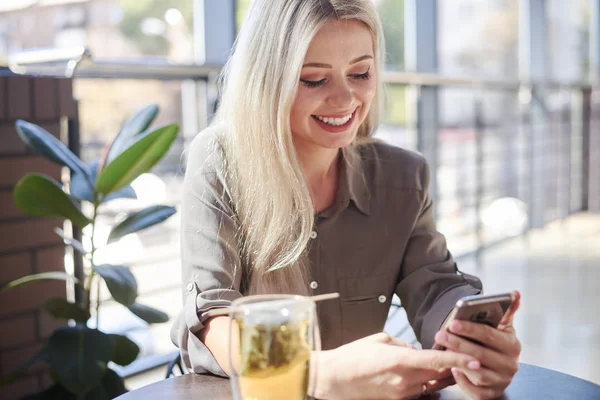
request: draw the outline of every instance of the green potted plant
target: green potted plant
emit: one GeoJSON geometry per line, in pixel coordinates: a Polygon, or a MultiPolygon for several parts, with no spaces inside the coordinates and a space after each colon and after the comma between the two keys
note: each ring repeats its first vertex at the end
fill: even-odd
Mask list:
{"type": "MultiPolygon", "coordinates": [[[[92,288],[98,292],[100,283],[104,280],[112,298],[149,324],[166,322],[169,318],[165,313],[136,302],[138,293],[136,279],[126,265],[98,265],[96,261],[97,240],[94,236],[101,205],[118,198],[135,198],[135,192],[129,183],[152,168],[167,152],[177,137],[179,128],[176,123],[155,129],[148,129],[158,113],[157,105],[151,105],[138,112],[126,122],[112,143],[108,146],[102,159],[85,164],[60,141],[39,126],[20,120],[16,122],[17,133],[30,149],[71,170],[70,182],[64,185],[49,176],[35,173],[26,174],[16,185],[13,194],[15,203],[24,212],[35,217],[56,217],[68,220],[79,229],[88,228],[90,248],[86,249],[81,242],[57,228],[56,233],[63,238],[65,244],[82,254],[89,267],[82,282],[65,272],[51,272],[26,276],[0,287],[0,302],[5,291],[44,280],[62,280],[72,282],[80,287],[83,294],[81,304],[68,302],[65,298],[49,298],[42,307],[55,318],[71,322],[55,330],[44,349],[24,365],[16,369],[3,383],[11,382],[35,363],[44,362],[48,364],[55,384],[43,392],[27,397],[29,399],[111,399],[126,392],[123,379],[109,367],[109,362],[124,366],[134,361],[139,353],[139,347],[125,336],[105,333],[97,329],[100,303],[99,299],[92,301],[92,288]],[[91,212],[85,213],[81,206],[86,203],[91,212]]],[[[137,232],[166,220],[177,211],[171,206],[155,205],[129,215],[112,229],[108,239],[109,243],[131,233],[137,232]]]]}

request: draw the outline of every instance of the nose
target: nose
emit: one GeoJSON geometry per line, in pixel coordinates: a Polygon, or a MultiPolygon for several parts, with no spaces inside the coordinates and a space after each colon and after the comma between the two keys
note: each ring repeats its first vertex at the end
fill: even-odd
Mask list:
{"type": "Polygon", "coordinates": [[[346,83],[340,83],[334,86],[328,97],[327,101],[329,105],[333,108],[342,109],[349,109],[353,102],[353,93],[346,83]]]}

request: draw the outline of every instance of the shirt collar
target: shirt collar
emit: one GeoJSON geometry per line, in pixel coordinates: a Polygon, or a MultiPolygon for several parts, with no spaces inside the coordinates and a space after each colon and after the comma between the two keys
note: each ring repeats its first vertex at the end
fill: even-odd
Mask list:
{"type": "Polygon", "coordinates": [[[360,211],[366,215],[370,215],[370,194],[365,175],[363,161],[358,149],[354,146],[342,148],[342,157],[339,188],[340,194],[343,200],[351,200],[360,211]]]}

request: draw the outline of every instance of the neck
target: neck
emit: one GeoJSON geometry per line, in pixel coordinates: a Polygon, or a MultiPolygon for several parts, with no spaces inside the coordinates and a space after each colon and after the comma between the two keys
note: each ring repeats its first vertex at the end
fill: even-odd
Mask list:
{"type": "Polygon", "coordinates": [[[312,193],[318,192],[322,186],[332,182],[336,182],[338,173],[338,161],[339,149],[328,149],[316,146],[307,147],[295,141],[296,151],[307,183],[312,193]]]}

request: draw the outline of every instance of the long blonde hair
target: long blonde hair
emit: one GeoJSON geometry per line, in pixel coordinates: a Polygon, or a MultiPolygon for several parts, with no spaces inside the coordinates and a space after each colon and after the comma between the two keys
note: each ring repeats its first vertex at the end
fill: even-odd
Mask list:
{"type": "MultiPolygon", "coordinates": [[[[349,19],[361,21],[370,29],[374,39],[375,67],[380,73],[383,60],[383,38],[381,24],[371,0],[254,0],[236,41],[233,53],[223,71],[223,91],[219,109],[211,125],[217,132],[219,145],[223,152],[225,174],[239,228],[238,241],[241,249],[242,269],[249,286],[247,291],[252,294],[265,293],[285,293],[308,294],[308,266],[306,251],[314,221],[314,210],[309,189],[294,148],[290,126],[290,114],[295,98],[304,58],[314,36],[325,23],[332,19],[349,19]]],[[[378,125],[382,91],[380,82],[369,115],[359,129],[356,143],[367,140],[378,125]]]]}

